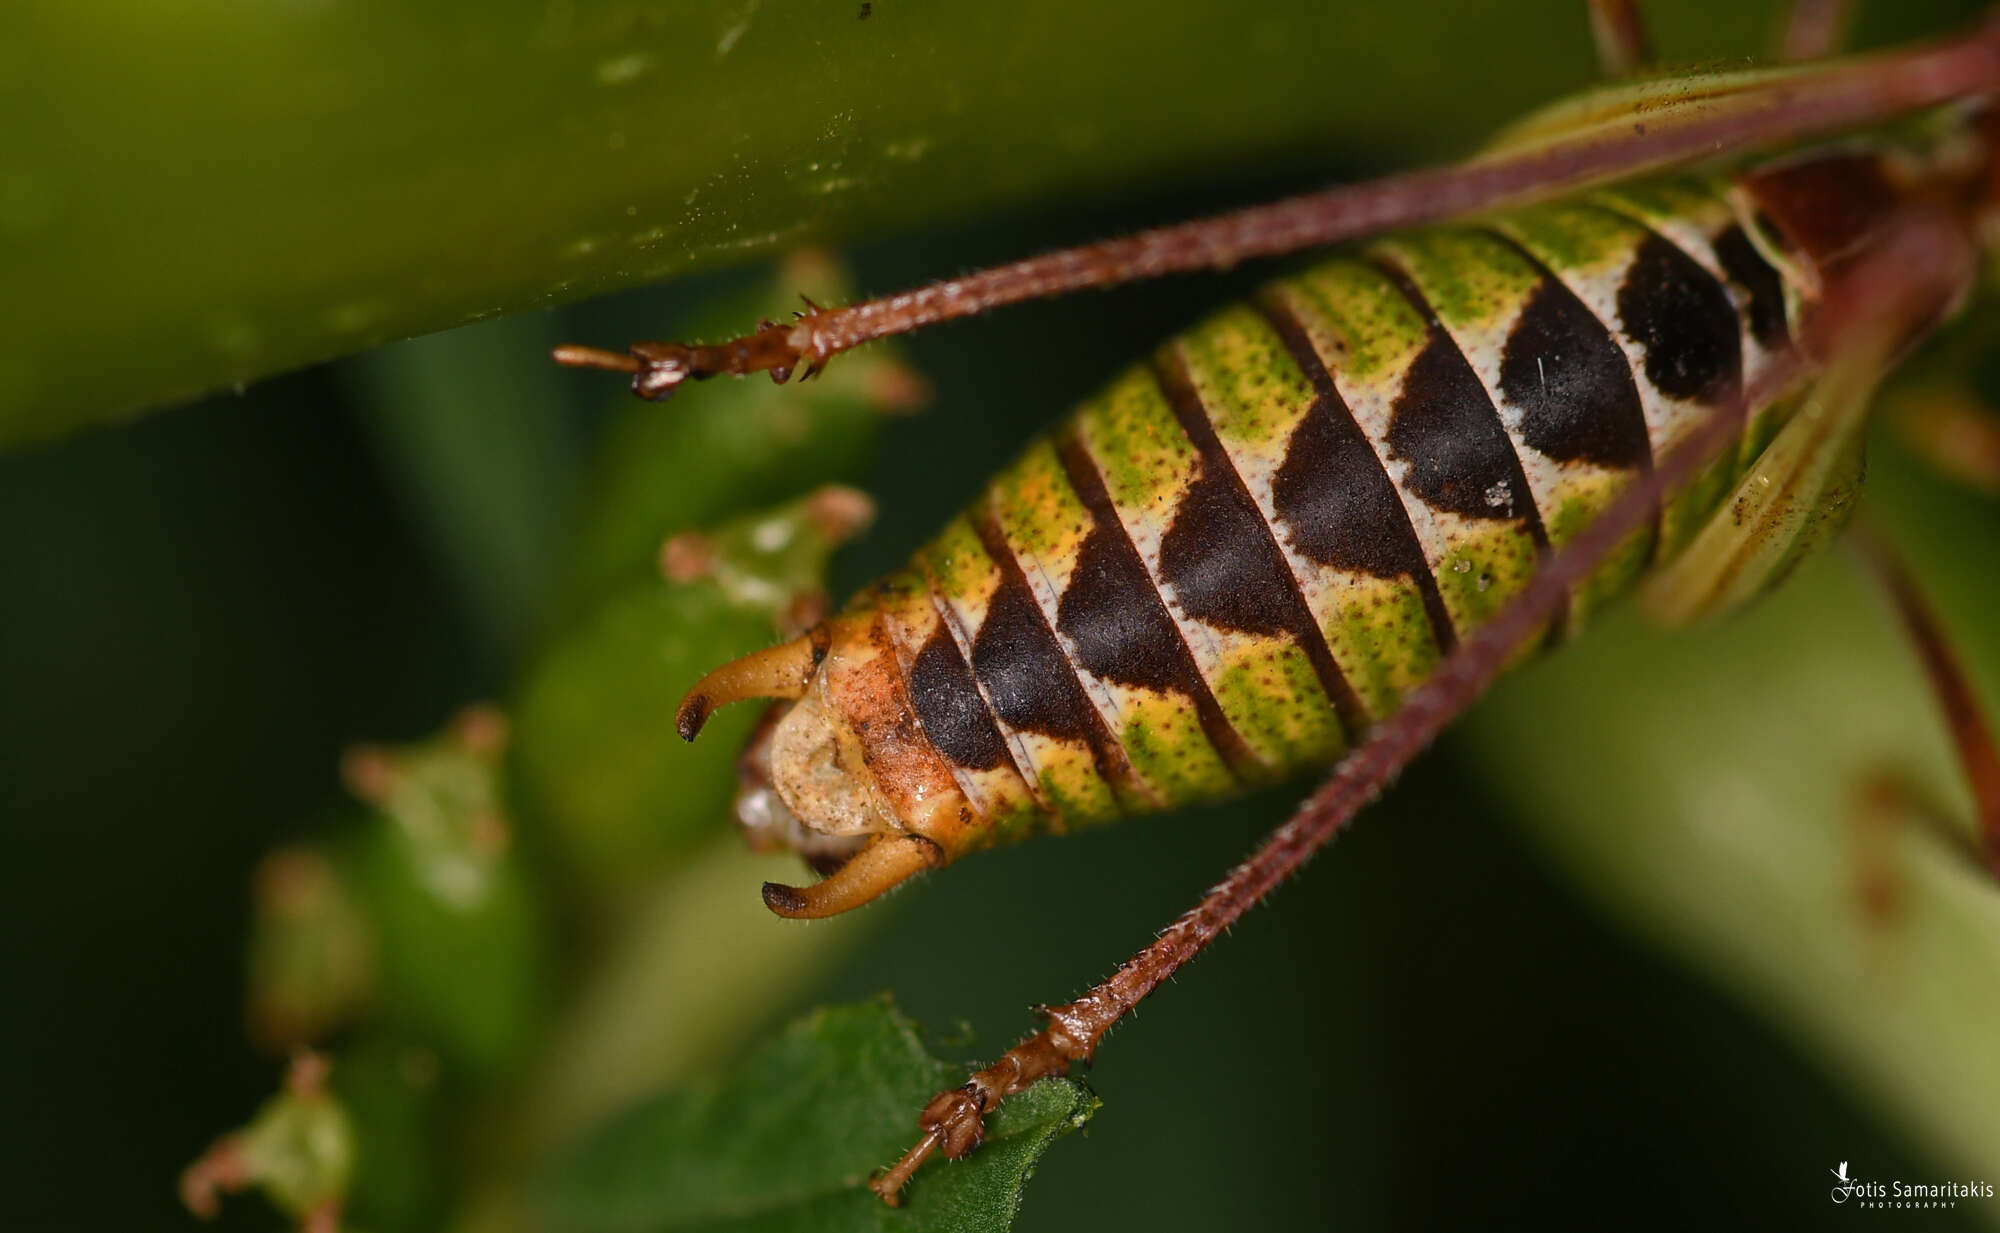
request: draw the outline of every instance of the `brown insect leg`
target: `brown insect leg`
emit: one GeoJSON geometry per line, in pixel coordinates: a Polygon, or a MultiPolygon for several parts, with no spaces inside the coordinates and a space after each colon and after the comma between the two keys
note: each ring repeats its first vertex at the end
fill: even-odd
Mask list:
{"type": "MultiPolygon", "coordinates": [[[[1429,678],[1339,763],[1327,781],[1211,892],[1108,978],[1075,1001],[1046,1011],[1047,1024],[967,1082],[934,1098],[919,1117],[919,1142],[870,1185],[892,1205],[913,1173],[935,1150],[955,1159],[976,1148],[984,1133],[984,1117],[1009,1095],[1090,1056],[1111,1026],[1328,842],[1501,673],[1521,644],[1537,636],[1571,594],[1636,529],[1646,523],[1666,493],[1677,490],[1738,437],[1749,405],[1761,405],[1789,387],[1805,363],[1796,353],[1730,404],[1715,411],[1541,568],[1517,596],[1445,658],[1429,678]]],[[[1872,257],[1862,260],[1830,288],[1805,346],[1809,355],[1834,357],[1832,380],[1868,380],[1918,322],[1928,321],[1962,289],[1973,258],[1967,238],[1950,221],[1914,213],[1872,257]]]]}
{"type": "Polygon", "coordinates": [[[1852,14],[1852,0],[1793,0],[1780,44],[1780,58],[1790,61],[1804,61],[1832,55],[1844,45],[1852,14]]]}
{"type": "MultiPolygon", "coordinates": [[[[686,380],[769,371],[782,382],[803,365],[816,372],[838,354],[863,343],[1015,303],[1193,271],[1226,269],[1249,259],[1286,254],[1397,228],[1537,200],[1638,173],[1858,127],[1918,108],[2000,90],[2000,23],[1989,23],[1958,39],[1834,65],[1756,86],[1725,89],[1677,104],[1662,101],[1647,110],[1645,124],[1594,128],[1462,164],[1391,176],[1048,254],[831,311],[810,305],[793,325],[765,324],[751,334],[712,347],[653,341],[632,346],[634,393],[650,399],[666,398],[686,380]]],[[[628,364],[603,364],[603,351],[558,349],[558,362],[629,370],[628,364]]]]}
{"type": "Polygon", "coordinates": [[[1636,0],[1588,0],[1590,24],[1602,72],[1606,77],[1615,78],[1630,75],[1652,62],[1653,56],[1650,39],[1636,0]]]}
{"type": "Polygon", "coordinates": [[[1851,537],[1858,554],[1882,587],[1917,652],[1950,731],[1962,771],[1973,794],[1978,816],[1982,860],[2000,878],[2000,747],[1972,683],[1931,605],[1898,553],[1886,540],[1865,530],[1851,537]]]}

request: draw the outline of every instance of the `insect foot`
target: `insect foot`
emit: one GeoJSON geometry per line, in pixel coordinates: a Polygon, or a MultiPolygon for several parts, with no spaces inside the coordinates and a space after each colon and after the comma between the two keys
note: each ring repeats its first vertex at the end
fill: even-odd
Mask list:
{"type": "Polygon", "coordinates": [[[768,371],[780,385],[787,381],[802,359],[807,362],[807,376],[823,368],[830,354],[818,341],[809,315],[789,326],[766,321],[754,332],[721,345],[695,345],[658,341],[634,343],[627,354],[567,343],[554,349],[552,356],[557,363],[569,367],[585,367],[632,374],[633,394],[650,401],[665,401],[687,380],[768,371]]]}
{"type": "Polygon", "coordinates": [[[1087,1062],[1114,1015],[1107,1019],[1093,997],[1089,996],[1075,1004],[1043,1009],[1048,1025],[1021,1042],[988,1067],[974,1074],[964,1085],[940,1093],[927,1104],[919,1117],[920,1139],[896,1163],[870,1182],[872,1188],[889,1206],[899,1206],[902,1187],[934,1151],[941,1150],[947,1159],[960,1159],[979,1147],[985,1135],[985,1116],[1008,1097],[1020,1093],[1041,1079],[1066,1074],[1074,1063],[1087,1062]]]}

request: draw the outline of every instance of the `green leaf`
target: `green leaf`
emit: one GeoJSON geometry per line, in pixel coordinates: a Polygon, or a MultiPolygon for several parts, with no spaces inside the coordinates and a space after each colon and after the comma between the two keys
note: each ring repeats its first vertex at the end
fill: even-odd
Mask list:
{"type": "MultiPolygon", "coordinates": [[[[787,609],[806,596],[823,598],[826,560],[838,542],[856,530],[856,523],[829,515],[823,500],[810,496],[689,536],[709,558],[695,576],[677,582],[658,573],[591,609],[590,616],[567,627],[527,673],[515,704],[510,767],[510,798],[526,820],[554,842],[568,875],[598,891],[646,878],[663,859],[684,853],[725,823],[736,787],[733,763],[758,718],[758,707],[729,707],[705,738],[690,745],[676,735],[678,701],[705,671],[767,645],[787,609]]],[[[838,490],[829,496],[848,498],[853,519],[864,517],[866,501],[838,490]]]]}
{"type": "Polygon", "coordinates": [[[559,1158],[542,1188],[547,1227],[570,1233],[638,1233],[643,1230],[948,1229],[969,1233],[1009,1228],[1036,1162],[1055,1139],[1088,1121],[1098,1102],[1071,1080],[1045,1080],[1007,1102],[990,1120],[984,1145],[963,1162],[929,1164],[909,1188],[903,1209],[888,1209],[864,1184],[872,1171],[898,1157],[914,1137],[916,1112],[938,1091],[963,1079],[963,1071],[928,1055],[912,1023],[885,1001],[820,1008],[794,1024],[717,1081],[656,1098],[603,1125],[559,1158]]]}
{"type": "MultiPolygon", "coordinates": [[[[1973,1168],[2000,1158],[2000,1057],[1990,1045],[2000,1015],[2000,895],[1972,853],[1972,804],[1910,643],[1856,565],[1831,552],[1748,611],[1711,627],[1671,633],[1645,628],[1629,615],[1608,622],[1552,662],[1502,686],[1464,728],[1460,737],[1513,800],[1527,837],[1591,900],[1636,933],[1696,968],[1799,1040],[1828,1068],[1943,1158],[1973,1168]],[[1870,801],[1872,784],[1907,786],[1925,807],[1890,814],[1870,801]]],[[[2000,509],[1880,457],[1869,496],[1872,518],[1905,533],[1915,563],[1950,562],[1923,576],[1977,680],[2000,681],[2000,630],[1991,622],[1992,578],[2000,565],[2000,509]]]]}
{"type": "Polygon", "coordinates": [[[1436,155],[1475,140],[1485,124],[1588,77],[1588,34],[1572,0],[1470,4],[1442,24],[1386,8],[1265,0],[1249,12],[1192,0],[1025,0],[1005,5],[713,0],[494,0],[474,6],[395,3],[159,5],[148,0],[104,0],[86,5],[8,4],[0,14],[0,114],[17,137],[0,155],[0,442],[19,441],[502,312],[589,296],[803,245],[1253,163],[1309,168],[1362,146],[1436,155]]]}
{"type": "MultiPolygon", "coordinates": [[[[1464,0],[1441,22],[1429,6],[1278,0],[1227,6],[1192,0],[1020,0],[1004,5],[704,0],[493,0],[476,6],[393,3],[160,5],[147,0],[97,0],[89,5],[17,3],[0,8],[0,114],[17,137],[0,155],[0,443],[19,441],[500,313],[584,297],[825,240],[851,238],[1047,201],[1280,168],[1306,175],[1366,152],[1408,162],[1461,154],[1493,124],[1591,79],[1588,29],[1576,0],[1464,0]]],[[[1655,14],[1669,56],[1749,55],[1767,43],[1770,14],[1759,5],[1687,0],[1655,14]]],[[[1872,25],[1930,34],[1977,6],[1966,0],[1862,6],[1872,25]]]]}

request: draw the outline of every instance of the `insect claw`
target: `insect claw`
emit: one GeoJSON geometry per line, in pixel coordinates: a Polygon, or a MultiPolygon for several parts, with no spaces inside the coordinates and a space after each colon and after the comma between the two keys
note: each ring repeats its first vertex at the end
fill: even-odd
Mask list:
{"type": "Polygon", "coordinates": [[[633,393],[638,397],[650,401],[664,401],[672,395],[686,378],[685,372],[666,367],[650,367],[635,375],[632,384],[633,393]]]}
{"type": "Polygon", "coordinates": [[[806,636],[754,653],[722,665],[700,679],[682,701],[676,715],[676,729],[683,740],[693,741],[717,706],[758,697],[789,699],[802,698],[819,658],[812,637],[806,636]]]}
{"type": "Polygon", "coordinates": [[[650,401],[662,401],[671,396],[685,380],[696,375],[691,348],[677,343],[637,343],[630,350],[641,366],[634,373],[632,388],[635,395],[650,401]]]}
{"type": "Polygon", "coordinates": [[[878,835],[826,879],[809,887],[796,887],[773,882],[764,883],[761,894],[767,907],[776,914],[791,919],[817,919],[836,915],[867,903],[915,874],[942,862],[936,844],[915,835],[878,835]]]}

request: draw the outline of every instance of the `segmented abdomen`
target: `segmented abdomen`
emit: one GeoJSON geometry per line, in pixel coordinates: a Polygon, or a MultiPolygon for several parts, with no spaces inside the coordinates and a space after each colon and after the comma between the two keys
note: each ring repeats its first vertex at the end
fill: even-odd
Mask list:
{"type": "MultiPolygon", "coordinates": [[[[1036,442],[900,574],[855,601],[883,612],[918,721],[998,840],[1041,825],[1061,828],[1218,795],[1330,760],[1391,712],[1448,649],[1519,591],[1539,557],[1589,524],[1616,494],[1720,402],[1734,397],[1790,344],[1786,288],[1716,184],[1676,181],[1627,187],[1474,224],[1399,234],[1286,279],[1176,338],[1036,442]]],[[[1772,431],[1768,415],[1753,418],[1745,443],[1677,497],[1575,596],[1551,637],[1576,630],[1596,606],[1685,543],[1772,431]]]]}

